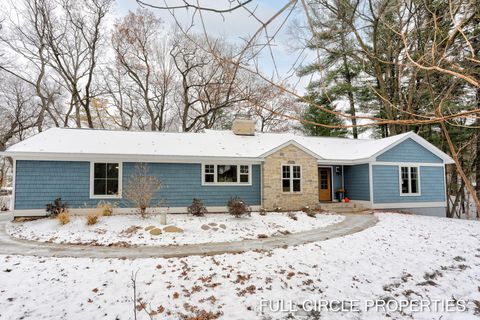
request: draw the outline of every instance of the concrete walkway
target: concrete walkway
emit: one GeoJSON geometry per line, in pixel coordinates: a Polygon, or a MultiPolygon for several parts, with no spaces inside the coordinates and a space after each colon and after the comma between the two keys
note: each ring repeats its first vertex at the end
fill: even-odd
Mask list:
{"type": "Polygon", "coordinates": [[[12,217],[7,214],[0,214],[0,255],[15,255],[57,257],[96,258],[130,258],[128,259],[159,257],[167,258],[174,257],[181,257],[195,255],[214,255],[226,253],[240,253],[253,250],[269,250],[285,246],[293,246],[340,237],[362,231],[375,225],[378,220],[373,214],[345,214],[345,219],[338,223],[319,229],[263,239],[258,239],[229,242],[224,242],[178,246],[155,246],[123,247],[114,247],[79,245],[57,244],[15,239],[10,237],[5,231],[5,224],[12,217]]]}

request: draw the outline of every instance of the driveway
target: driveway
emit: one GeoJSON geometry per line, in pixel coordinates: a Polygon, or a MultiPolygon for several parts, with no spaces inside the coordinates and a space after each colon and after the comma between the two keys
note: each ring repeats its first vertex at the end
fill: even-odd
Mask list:
{"type": "Polygon", "coordinates": [[[253,250],[270,250],[286,246],[293,246],[340,237],[362,231],[375,225],[379,219],[372,214],[345,214],[345,219],[338,223],[330,225],[324,228],[263,239],[257,239],[228,242],[223,242],[177,246],[149,246],[127,247],[113,247],[85,245],[75,245],[44,243],[11,238],[5,231],[5,224],[12,218],[10,214],[0,214],[0,255],[15,255],[57,257],[96,258],[126,258],[131,259],[142,258],[161,257],[165,258],[198,255],[214,255],[228,253],[240,253],[253,250]]]}

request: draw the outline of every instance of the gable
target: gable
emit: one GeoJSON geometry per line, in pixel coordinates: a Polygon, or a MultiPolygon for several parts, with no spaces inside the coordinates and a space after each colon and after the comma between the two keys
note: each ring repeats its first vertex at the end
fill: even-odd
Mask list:
{"type": "Polygon", "coordinates": [[[301,159],[310,159],[315,161],[315,164],[317,158],[312,155],[308,150],[301,148],[295,144],[288,144],[272,152],[265,157],[265,159],[269,159],[276,158],[287,160],[292,162],[297,161],[301,159]]]}
{"type": "Polygon", "coordinates": [[[321,157],[304,146],[296,141],[290,140],[262,154],[260,157],[266,158],[283,150],[288,150],[290,149],[297,150],[297,152],[302,152],[300,153],[308,155],[311,157],[317,159],[321,159],[321,157]]]}
{"type": "Polygon", "coordinates": [[[431,163],[443,163],[442,159],[412,139],[409,138],[395,146],[389,149],[376,157],[376,161],[391,162],[408,162],[431,163]]]}

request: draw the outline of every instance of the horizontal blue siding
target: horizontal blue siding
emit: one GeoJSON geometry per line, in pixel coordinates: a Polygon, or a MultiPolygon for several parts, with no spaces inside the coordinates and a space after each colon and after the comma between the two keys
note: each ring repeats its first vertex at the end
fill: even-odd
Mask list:
{"type": "MultiPolygon", "coordinates": [[[[238,196],[244,200],[250,205],[260,205],[261,201],[260,180],[260,165],[252,165],[252,186],[201,186],[201,164],[178,164],[156,163],[150,163],[148,166],[150,173],[158,178],[162,183],[162,187],[155,197],[154,202],[162,202],[162,206],[173,207],[184,207],[190,205],[194,197],[202,199],[205,206],[226,206],[226,205],[231,196],[238,196]]],[[[123,182],[124,188],[127,186],[129,178],[135,169],[136,163],[123,163],[124,178],[123,182]]]]}
{"type": "Polygon", "coordinates": [[[342,176],[341,174],[337,174],[337,169],[341,171],[341,166],[333,166],[333,175],[332,179],[333,183],[333,187],[334,197],[336,198],[337,196],[335,192],[337,191],[335,190],[342,188],[342,176]]]}
{"type": "Polygon", "coordinates": [[[377,156],[376,161],[391,162],[409,162],[432,163],[443,163],[443,160],[413,140],[409,138],[392,148],[388,150],[381,155],[377,156]]]}
{"type": "Polygon", "coordinates": [[[348,166],[344,166],[344,184],[346,191],[346,195],[349,199],[356,200],[370,201],[369,180],[369,164],[362,164],[360,165],[348,166]]]}
{"type": "MultiPolygon", "coordinates": [[[[58,197],[67,202],[70,208],[83,208],[96,207],[100,199],[90,199],[90,166],[90,162],[52,161],[31,161],[17,160],[16,165],[15,208],[19,210],[32,209],[44,209],[46,205],[58,197]]],[[[193,197],[201,198],[206,206],[225,206],[230,196],[239,196],[251,205],[260,205],[260,165],[252,165],[252,186],[201,186],[201,164],[182,164],[150,163],[149,168],[152,175],[157,176],[161,181],[164,187],[156,194],[152,204],[160,203],[164,206],[175,207],[179,206],[183,207],[190,205],[193,197]]],[[[135,163],[123,163],[123,188],[125,189],[135,163]]],[[[110,199],[106,201],[117,203],[121,207],[127,207],[132,206],[125,199],[110,199]]]]}
{"type": "Polygon", "coordinates": [[[373,183],[374,203],[398,203],[421,202],[440,202],[445,201],[445,189],[443,172],[444,168],[442,167],[420,166],[420,174],[421,196],[400,196],[399,167],[397,166],[383,165],[372,165],[373,179],[373,183]]]}

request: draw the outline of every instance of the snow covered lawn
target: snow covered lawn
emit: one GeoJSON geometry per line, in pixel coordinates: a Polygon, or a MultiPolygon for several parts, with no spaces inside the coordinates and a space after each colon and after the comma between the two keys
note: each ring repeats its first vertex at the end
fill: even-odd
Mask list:
{"type": "Polygon", "coordinates": [[[112,245],[126,246],[131,245],[178,245],[214,242],[226,242],[247,239],[255,239],[261,236],[272,236],[309,230],[323,227],[343,220],[343,216],[326,214],[318,214],[313,218],[302,212],[295,212],[296,220],[290,219],[286,213],[268,213],[264,216],[253,212],[251,217],[235,218],[227,214],[208,214],[204,217],[196,217],[183,214],[171,214],[167,216],[167,224],[183,229],[183,233],[174,233],[164,232],[159,216],[150,216],[144,219],[134,215],[100,217],[99,222],[91,226],[86,226],[86,218],[81,216],[74,216],[69,224],[61,225],[58,220],[49,218],[26,222],[12,222],[7,227],[7,232],[14,237],[45,242],[81,244],[112,245]],[[156,227],[163,231],[160,235],[151,235],[149,228],[156,227]]]}
{"type": "Polygon", "coordinates": [[[2,318],[45,319],[133,319],[132,285],[130,276],[137,271],[137,300],[138,319],[150,319],[143,307],[144,305],[154,319],[285,319],[293,319],[289,313],[297,319],[383,319],[387,318],[395,319],[477,319],[480,312],[480,222],[395,214],[379,213],[379,222],[376,226],[359,233],[322,242],[264,252],[253,252],[205,257],[196,256],[187,258],[118,260],[0,256],[0,307],[2,318]],[[275,312],[261,307],[262,299],[284,300],[287,308],[290,300],[295,305],[304,301],[335,300],[357,300],[382,299],[386,301],[393,299],[457,299],[466,301],[467,310],[463,312],[444,312],[442,308],[428,312],[393,311],[389,312],[372,308],[358,312],[338,312],[322,310],[318,313],[301,311],[275,312]]]}

